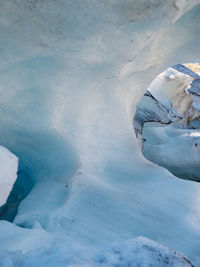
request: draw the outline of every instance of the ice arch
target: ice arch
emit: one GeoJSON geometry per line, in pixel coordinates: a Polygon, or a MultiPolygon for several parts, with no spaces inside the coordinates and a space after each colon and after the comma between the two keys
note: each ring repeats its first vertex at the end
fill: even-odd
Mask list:
{"type": "MultiPolygon", "coordinates": [[[[77,173],[75,168],[70,179],[69,194],[62,194],[65,187],[64,181],[54,184],[47,180],[43,183],[38,182],[20,205],[19,210],[13,224],[4,221],[0,221],[0,248],[9,250],[1,258],[16,261],[16,253],[22,262],[31,264],[29,259],[34,259],[35,266],[55,266],[53,259],[59,259],[61,265],[66,263],[66,251],[74,242],[82,246],[90,245],[98,249],[114,241],[121,241],[139,236],[145,236],[185,253],[193,262],[199,264],[198,250],[200,234],[199,184],[177,179],[161,168],[155,166],[142,158],[133,130],[132,120],[137,104],[154,77],[168,67],[182,61],[187,62],[195,60],[200,53],[199,38],[199,1],[111,1],[80,0],[54,1],[18,1],[8,0],[1,3],[0,31],[2,40],[0,44],[0,114],[0,124],[3,129],[15,130],[27,133],[34,141],[34,133],[43,133],[61,137],[75,153],[75,163],[79,162],[77,173]],[[53,193],[66,196],[60,203],[50,202],[53,193]],[[44,197],[48,195],[48,200],[40,201],[40,191],[44,197]],[[18,255],[16,248],[24,253],[18,255]]],[[[31,156],[31,151],[20,154],[31,156]]],[[[5,145],[9,146],[5,134],[5,145]]]]}

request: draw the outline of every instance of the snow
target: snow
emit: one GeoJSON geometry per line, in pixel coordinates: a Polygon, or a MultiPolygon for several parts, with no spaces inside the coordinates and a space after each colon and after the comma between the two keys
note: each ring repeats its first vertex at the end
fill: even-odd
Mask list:
{"type": "Polygon", "coordinates": [[[4,147],[0,146],[0,206],[4,205],[5,204],[10,193],[12,189],[14,184],[17,177],[18,163],[18,158],[12,153],[7,149],[4,147]]]}
{"type": "Polygon", "coordinates": [[[65,266],[85,266],[89,267],[106,266],[117,266],[121,267],[128,266],[147,266],[164,267],[168,266],[175,267],[191,267],[192,265],[184,255],[158,243],[143,237],[139,237],[139,238],[127,240],[122,242],[115,243],[98,250],[91,247],[82,247],[77,245],[69,246],[65,244],[59,243],[55,246],[46,248],[36,252],[31,252],[23,254],[19,252],[10,253],[8,252],[0,253],[0,266],[13,266],[20,267],[24,266],[29,267],[33,267],[39,264],[44,267],[65,266]],[[51,258],[49,262],[49,254],[51,258]]]}
{"type": "MultiPolygon", "coordinates": [[[[31,189],[27,196],[21,201],[13,223],[0,221],[0,241],[1,260],[7,261],[7,265],[38,266],[66,266],[65,257],[73,264],[86,264],[100,251],[114,242],[119,242],[124,259],[129,250],[126,240],[143,236],[165,245],[186,255],[193,264],[199,265],[200,259],[198,251],[200,236],[199,230],[200,226],[199,184],[178,179],[164,169],[154,165],[143,157],[138,146],[133,127],[133,119],[138,102],[156,76],[168,67],[179,62],[192,62],[200,54],[199,37],[199,1],[176,1],[102,0],[62,0],[20,1],[8,0],[1,3],[0,31],[1,35],[0,52],[0,143],[15,153],[19,159],[19,168],[31,189]],[[68,252],[75,245],[82,247],[77,254],[68,252]],[[88,247],[95,251],[88,255],[86,252],[88,247]]],[[[147,253],[149,263],[158,262],[155,256],[147,253]]],[[[111,252],[106,252],[109,259],[114,257],[111,252]]],[[[140,249],[145,261],[146,252],[140,249]]],[[[161,249],[164,256],[166,250],[161,249]]]]}

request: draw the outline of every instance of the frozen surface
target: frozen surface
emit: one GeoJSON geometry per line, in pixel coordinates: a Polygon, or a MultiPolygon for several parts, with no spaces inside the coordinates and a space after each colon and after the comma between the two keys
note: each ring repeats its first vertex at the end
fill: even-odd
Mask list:
{"type": "Polygon", "coordinates": [[[5,204],[10,193],[12,189],[14,184],[17,177],[18,163],[18,159],[14,154],[9,151],[4,147],[0,146],[0,207],[5,204]]]}
{"type": "MultiPolygon", "coordinates": [[[[196,266],[200,264],[199,250],[200,234],[200,185],[194,182],[186,181],[176,178],[167,171],[147,161],[141,154],[133,128],[133,118],[139,101],[154,78],[166,68],[177,63],[195,61],[200,53],[199,39],[200,9],[200,1],[172,0],[167,1],[153,0],[149,1],[143,0],[84,0],[57,0],[22,1],[9,0],[0,2],[1,13],[0,20],[0,144],[14,152],[19,158],[19,169],[31,190],[20,204],[13,223],[0,221],[0,243],[1,259],[7,259],[9,267],[17,256],[26,266],[54,266],[55,260],[66,256],[69,260],[71,255],[66,249],[76,244],[81,247],[76,259],[84,259],[84,247],[92,247],[96,252],[115,242],[122,242],[121,251],[128,239],[143,236],[163,244],[186,255],[196,266]]],[[[62,260],[55,266],[63,266],[62,260]]],[[[150,253],[149,262],[153,259],[150,253]]]]}
{"type": "Polygon", "coordinates": [[[147,123],[143,130],[143,136],[146,140],[143,145],[143,154],[150,160],[160,165],[165,167],[175,175],[181,178],[190,180],[199,181],[200,179],[200,152],[199,148],[200,142],[200,134],[199,130],[184,129],[176,128],[172,126],[155,125],[151,123],[147,123]]]}
{"type": "Polygon", "coordinates": [[[138,238],[116,243],[98,250],[91,247],[83,247],[76,245],[70,246],[59,242],[56,246],[46,248],[42,250],[23,254],[20,252],[9,252],[5,253],[0,252],[0,266],[33,267],[37,265],[44,267],[67,266],[86,266],[90,267],[107,266],[107,267],[114,266],[122,267],[129,266],[138,267],[136,266],[173,267],[192,267],[192,265],[184,255],[166,247],[158,243],[142,237],[138,238]]]}

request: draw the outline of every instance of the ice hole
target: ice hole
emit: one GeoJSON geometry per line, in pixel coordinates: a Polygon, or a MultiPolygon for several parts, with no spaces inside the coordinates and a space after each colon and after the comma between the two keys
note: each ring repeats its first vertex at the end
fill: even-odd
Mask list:
{"type": "MultiPolygon", "coordinates": [[[[75,152],[69,143],[63,138],[53,131],[45,132],[37,132],[25,130],[7,129],[3,127],[1,128],[0,143],[11,150],[19,159],[19,167],[17,179],[9,196],[5,205],[0,208],[0,219],[12,222],[15,218],[18,212],[18,209],[23,200],[28,196],[33,188],[38,184],[52,183],[54,185],[58,184],[64,188],[69,180],[77,170],[78,163],[75,152]]],[[[42,193],[44,199],[38,200],[38,205],[41,205],[48,196],[42,193]]],[[[48,193],[52,196],[52,191],[48,193]]]]}
{"type": "Polygon", "coordinates": [[[147,159],[167,169],[177,177],[200,182],[200,62],[196,63],[190,63],[178,64],[170,67],[155,78],[138,104],[134,120],[134,129],[143,154],[147,159]]]}

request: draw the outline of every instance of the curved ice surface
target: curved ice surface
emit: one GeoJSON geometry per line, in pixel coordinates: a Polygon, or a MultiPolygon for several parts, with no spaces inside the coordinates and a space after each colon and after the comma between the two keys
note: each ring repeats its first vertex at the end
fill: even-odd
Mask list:
{"type": "Polygon", "coordinates": [[[144,236],[164,244],[187,255],[192,262],[199,264],[200,216],[199,193],[200,185],[192,182],[176,179],[165,170],[150,163],[141,155],[133,129],[132,122],[137,104],[154,77],[168,66],[181,62],[190,62],[196,59],[200,52],[199,39],[199,1],[121,0],[85,0],[60,0],[20,1],[9,0],[1,2],[0,32],[1,36],[0,49],[0,128],[0,143],[13,151],[20,159],[19,168],[27,173],[33,182],[31,191],[21,203],[13,223],[0,221],[0,250],[16,253],[34,253],[34,266],[38,265],[43,254],[49,263],[56,259],[49,254],[40,253],[52,246],[55,254],[60,252],[56,245],[60,242],[62,255],[67,254],[67,246],[77,243],[81,246],[90,246],[99,249],[112,242],[122,241],[139,236],[144,236]]]}
{"type": "Polygon", "coordinates": [[[19,214],[28,205],[27,209],[29,221],[32,219],[30,214],[34,213],[34,208],[35,206],[43,211],[42,216],[45,216],[45,210],[48,214],[51,203],[51,201],[56,208],[56,202],[61,202],[67,198],[67,184],[71,182],[69,181],[78,168],[78,160],[73,149],[66,140],[53,130],[46,132],[43,130],[37,131],[26,129],[13,129],[11,125],[0,127],[1,134],[0,137],[0,143],[3,144],[10,149],[15,152],[19,159],[19,166],[18,177],[16,183],[5,207],[1,212],[1,219],[13,220],[16,214],[19,203],[26,197],[28,193],[32,190],[31,197],[32,204],[29,207],[28,200],[29,198],[26,199],[26,205],[22,204],[18,212],[19,214]],[[57,200],[54,198],[55,193],[59,196],[57,200]],[[41,188],[38,190],[35,188],[41,188]]]}

